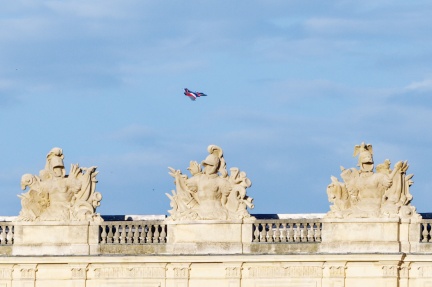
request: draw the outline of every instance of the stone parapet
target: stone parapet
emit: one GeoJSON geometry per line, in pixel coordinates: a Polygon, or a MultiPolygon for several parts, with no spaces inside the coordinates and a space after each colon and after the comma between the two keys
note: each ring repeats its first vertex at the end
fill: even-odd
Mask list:
{"type": "Polygon", "coordinates": [[[86,255],[111,254],[252,254],[335,253],[366,253],[387,252],[399,253],[432,252],[431,231],[431,224],[428,219],[423,221],[395,218],[350,218],[344,219],[322,218],[249,219],[235,221],[201,220],[180,222],[168,220],[154,220],[87,222],[64,222],[58,221],[36,222],[0,222],[0,254],[9,255],[86,255]]]}
{"type": "Polygon", "coordinates": [[[91,254],[91,250],[95,251],[99,243],[99,224],[84,222],[71,222],[50,221],[46,222],[14,222],[14,231],[12,255],[87,255],[91,254]]]}

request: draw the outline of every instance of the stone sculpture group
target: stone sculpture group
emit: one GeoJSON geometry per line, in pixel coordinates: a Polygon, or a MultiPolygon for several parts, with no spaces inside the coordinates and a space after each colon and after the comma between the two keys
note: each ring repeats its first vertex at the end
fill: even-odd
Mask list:
{"type": "MultiPolygon", "coordinates": [[[[342,183],[333,175],[327,189],[328,200],[333,204],[325,217],[332,218],[378,218],[382,217],[419,218],[415,208],[409,204],[413,198],[408,189],[413,183],[412,174],[407,175],[408,164],[399,160],[391,170],[389,159],[377,166],[374,173],[373,149],[372,145],[363,143],[354,147],[354,157],[358,156],[358,168],[341,169],[342,183]]],[[[185,175],[179,170],[169,168],[169,173],[174,179],[176,189],[166,196],[171,200],[168,220],[175,221],[200,220],[241,220],[247,218],[254,219],[247,210],[254,208],[253,199],[246,194],[246,189],[252,185],[246,173],[235,167],[230,168],[228,173],[222,149],[214,144],[207,148],[209,154],[201,163],[191,161],[188,169],[192,177],[185,175]]],[[[95,212],[103,196],[96,190],[96,167],[85,168],[75,164],[71,165],[70,175],[66,175],[63,159],[63,151],[59,148],[54,148],[47,154],[45,167],[38,175],[24,174],[21,180],[21,188],[28,191],[20,195],[22,208],[17,221],[102,221],[101,216],[95,212]]]]}
{"type": "Polygon", "coordinates": [[[379,217],[393,217],[410,218],[419,216],[414,207],[409,204],[413,198],[409,191],[410,187],[413,183],[412,179],[413,175],[405,175],[408,168],[407,160],[404,162],[400,161],[395,164],[392,171],[390,160],[385,160],[384,163],[378,165],[374,173],[373,151],[372,145],[363,143],[360,145],[355,145],[353,157],[358,156],[358,163],[359,169],[354,168],[346,169],[341,166],[341,177],[344,182],[339,182],[335,176],[330,177],[332,182],[328,185],[327,190],[329,201],[333,203],[326,217],[346,218],[351,217],[356,218],[379,217]]]}
{"type": "Polygon", "coordinates": [[[47,155],[45,168],[41,170],[39,176],[28,174],[23,175],[21,181],[21,186],[23,190],[30,188],[27,192],[20,195],[22,208],[17,220],[20,221],[102,221],[100,215],[95,213],[96,207],[100,205],[102,195],[95,190],[96,184],[96,167],[85,168],[77,166],[79,164],[72,164],[70,174],[66,175],[63,159],[64,157],[62,149],[58,148],[53,148],[47,155]]]}
{"type": "Polygon", "coordinates": [[[212,220],[232,220],[250,217],[246,207],[253,208],[252,199],[246,195],[246,188],[251,187],[251,181],[247,178],[246,173],[241,171],[237,168],[230,168],[230,176],[227,171],[222,149],[214,145],[210,145],[208,148],[209,155],[199,164],[195,161],[191,161],[188,169],[193,177],[189,178],[178,170],[170,169],[170,175],[175,178],[176,191],[173,190],[171,195],[167,194],[171,201],[170,205],[173,209],[169,211],[171,220],[195,220],[199,219],[212,220]]]}

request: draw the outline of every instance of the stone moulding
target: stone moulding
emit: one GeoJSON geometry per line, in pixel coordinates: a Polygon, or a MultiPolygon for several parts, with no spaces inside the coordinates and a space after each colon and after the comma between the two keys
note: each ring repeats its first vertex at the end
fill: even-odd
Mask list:
{"type": "Polygon", "coordinates": [[[432,265],[425,255],[406,256],[402,254],[390,254],[336,254],[331,256],[322,254],[310,255],[294,254],[290,256],[280,255],[264,255],[256,256],[242,255],[144,256],[59,256],[5,258],[0,265],[0,284],[6,286],[42,286],[46,287],[63,286],[106,286],[121,287],[141,286],[192,287],[196,286],[223,287],[295,287],[302,286],[306,287],[385,286],[428,286],[432,278],[432,265]]]}

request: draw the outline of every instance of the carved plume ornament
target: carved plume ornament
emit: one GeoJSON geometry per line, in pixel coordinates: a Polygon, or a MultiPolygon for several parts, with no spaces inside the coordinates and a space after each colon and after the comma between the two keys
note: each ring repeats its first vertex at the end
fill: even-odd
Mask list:
{"type": "Polygon", "coordinates": [[[251,217],[247,210],[248,207],[253,208],[252,198],[246,195],[246,189],[251,186],[251,181],[247,178],[246,173],[241,171],[237,168],[230,168],[230,175],[227,171],[222,149],[215,145],[210,145],[208,148],[209,155],[199,164],[195,161],[191,161],[188,169],[191,174],[190,178],[186,175],[182,174],[180,170],[169,168],[169,173],[175,180],[176,190],[170,194],[166,194],[171,200],[171,207],[169,219],[174,220],[230,220],[241,219],[251,217]]]}
{"type": "Polygon", "coordinates": [[[413,174],[406,175],[406,172],[409,166],[406,161],[398,161],[391,170],[391,160],[386,160],[381,164],[376,167],[376,172],[374,172],[373,150],[372,145],[363,143],[354,147],[354,157],[358,156],[358,169],[354,168],[346,169],[341,166],[341,177],[344,182],[340,182],[336,177],[332,176],[331,181],[327,188],[327,193],[329,201],[333,203],[326,217],[347,218],[389,217],[412,218],[417,218],[421,217],[416,213],[415,207],[410,205],[413,198],[409,190],[410,187],[413,183],[412,179],[413,174]]]}
{"type": "Polygon", "coordinates": [[[20,194],[22,209],[18,217],[17,221],[102,221],[100,215],[95,213],[96,209],[100,204],[102,197],[100,193],[95,190],[97,181],[96,176],[98,173],[95,166],[88,168],[81,167],[77,164],[72,164],[70,174],[66,176],[66,172],[63,161],[64,157],[62,149],[58,148],[54,148],[47,154],[45,168],[41,170],[39,176],[28,174],[23,175],[21,181],[21,187],[24,191],[28,186],[29,190],[27,192],[20,194]]]}

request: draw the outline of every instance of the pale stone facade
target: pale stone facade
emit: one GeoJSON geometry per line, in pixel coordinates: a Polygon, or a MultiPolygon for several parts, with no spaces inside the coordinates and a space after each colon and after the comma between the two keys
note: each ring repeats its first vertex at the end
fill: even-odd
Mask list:
{"type": "Polygon", "coordinates": [[[73,166],[69,177],[65,174],[62,149],[55,148],[48,153],[46,166],[39,176],[25,175],[22,180],[23,187],[29,186],[29,191],[22,195],[22,209],[18,217],[2,217],[0,224],[0,287],[103,287],[107,286],[130,287],[134,286],[159,287],[313,287],[358,287],[362,286],[405,287],[432,287],[432,257],[431,220],[423,218],[410,203],[412,196],[408,188],[412,185],[412,175],[406,175],[407,162],[398,162],[391,171],[389,160],[373,170],[372,145],[356,145],[354,156],[359,155],[359,169],[342,169],[342,183],[334,177],[327,190],[332,205],[328,214],[277,215],[267,218],[257,214],[252,216],[246,209],[252,207],[252,199],[246,195],[246,189],[252,185],[245,173],[233,167],[228,173],[221,148],[213,145],[208,148],[209,156],[200,164],[192,161],[189,168],[191,174],[190,178],[173,169],[169,172],[175,179],[176,190],[169,194],[172,209],[169,217],[162,216],[144,217],[127,215],[123,218],[101,217],[95,212],[102,195],[95,190],[95,167],[87,169],[73,166]]]}

